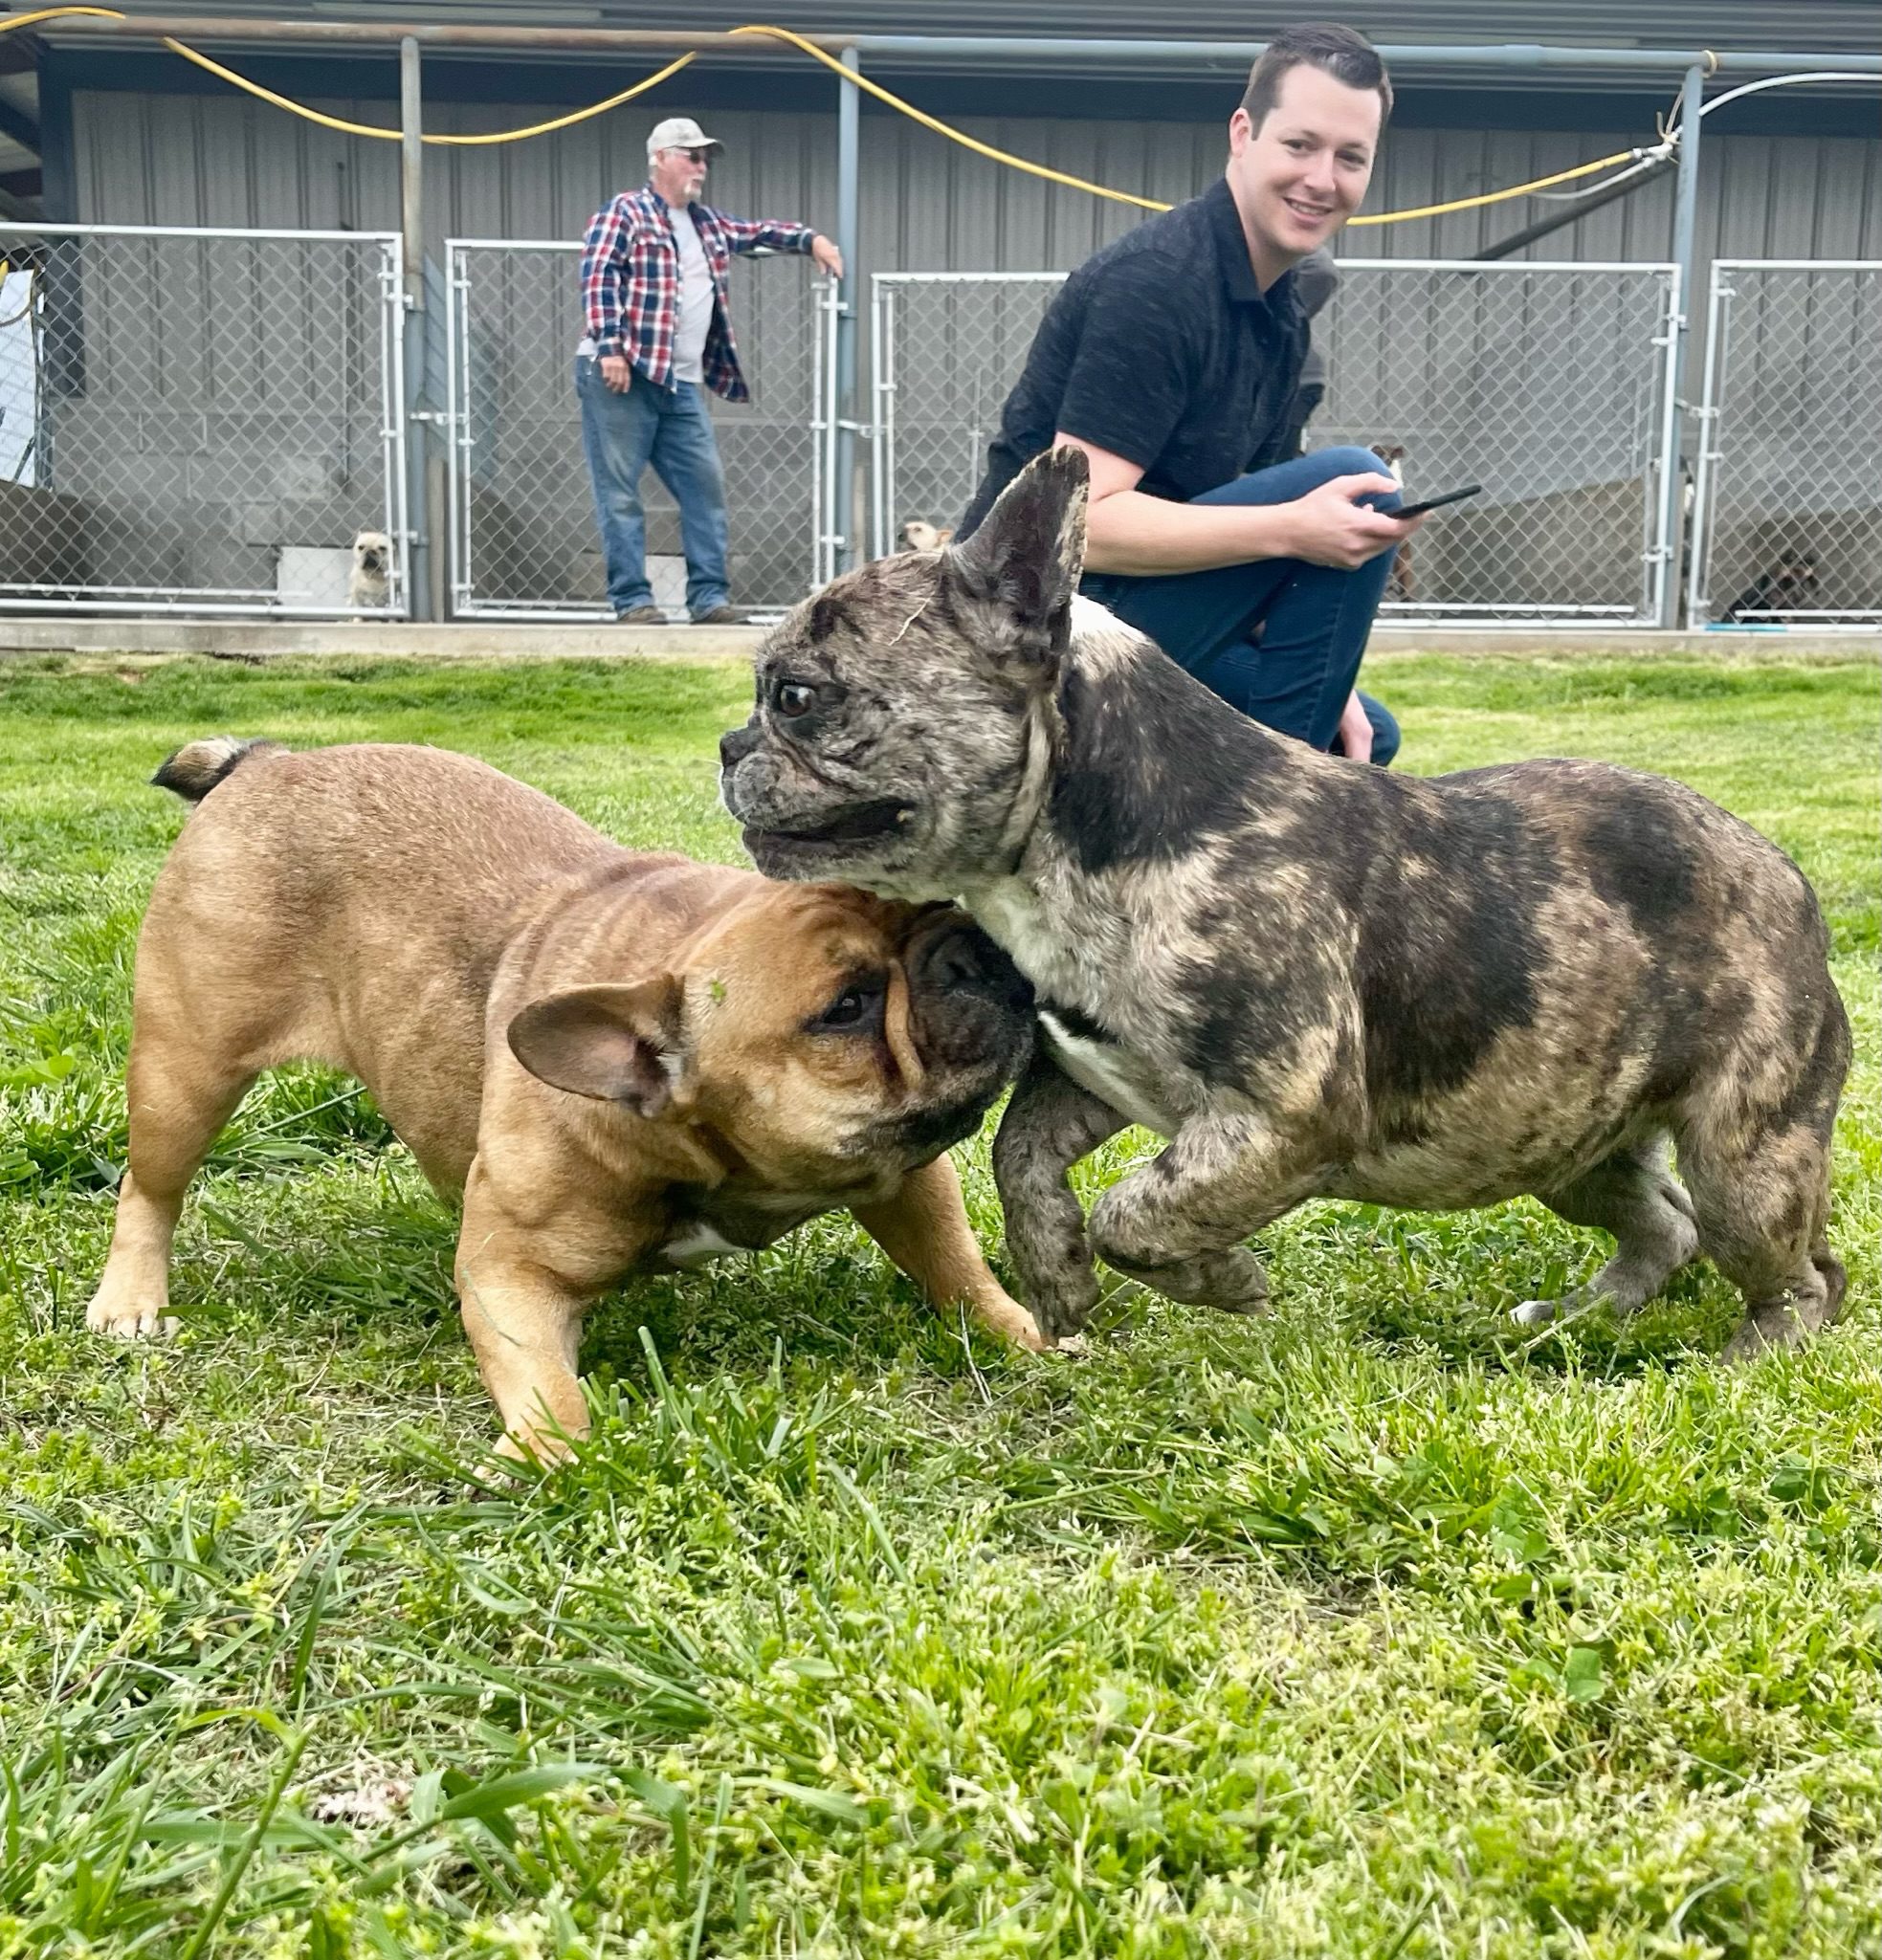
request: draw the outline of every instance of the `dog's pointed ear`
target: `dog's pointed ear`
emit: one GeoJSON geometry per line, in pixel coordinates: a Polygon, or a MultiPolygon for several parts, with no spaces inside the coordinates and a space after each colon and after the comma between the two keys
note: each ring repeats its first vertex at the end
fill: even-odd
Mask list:
{"type": "Polygon", "coordinates": [[[564,990],[530,1002],[512,1019],[506,1034],[512,1052],[526,1070],[551,1086],[587,1097],[622,1104],[643,1117],[657,1117],[670,1107],[688,1073],[683,988],[677,975],[664,973],[631,984],[598,984],[564,990]]]}
{"type": "Polygon", "coordinates": [[[978,643],[996,656],[1036,666],[1052,662],[1069,644],[1071,605],[1083,568],[1090,467],[1084,451],[1067,445],[1036,456],[1004,491],[971,538],[947,549],[942,564],[960,598],[982,610],[987,628],[978,643]]]}

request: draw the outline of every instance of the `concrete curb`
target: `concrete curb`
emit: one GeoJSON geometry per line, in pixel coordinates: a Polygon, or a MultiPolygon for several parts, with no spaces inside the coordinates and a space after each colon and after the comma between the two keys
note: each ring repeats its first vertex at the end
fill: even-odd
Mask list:
{"type": "Polygon", "coordinates": [[[406,623],[193,621],[164,619],[0,619],[0,658],[32,654],[140,655],[199,654],[241,660],[332,656],[433,659],[633,658],[665,661],[748,661],[764,629],[753,627],[631,627],[616,624],[525,625],[473,622],[439,626],[406,623]]]}
{"type": "MultiPolygon", "coordinates": [[[[196,654],[247,661],[322,656],[449,659],[615,658],[696,662],[748,662],[768,628],[760,627],[628,626],[617,624],[526,625],[478,621],[443,625],[403,623],[192,621],[177,619],[0,618],[0,659],[34,655],[139,656],[196,654]]],[[[1373,631],[1368,651],[1382,655],[1415,651],[1457,654],[1582,656],[1704,655],[1724,660],[1746,657],[1875,659],[1882,654],[1882,631],[1735,630],[1693,633],[1613,629],[1449,629],[1385,626],[1373,631]]]]}

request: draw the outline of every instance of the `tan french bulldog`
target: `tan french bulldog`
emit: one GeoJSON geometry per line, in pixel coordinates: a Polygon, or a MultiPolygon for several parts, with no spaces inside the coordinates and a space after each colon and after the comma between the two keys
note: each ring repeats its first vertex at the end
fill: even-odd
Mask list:
{"type": "Polygon", "coordinates": [[[808,1217],[844,1206],[937,1304],[966,1302],[987,1327],[1031,1349],[1051,1344],[989,1271],[970,1232],[947,1146],[969,1134],[1026,1060],[1031,1037],[1030,990],[1007,958],[957,909],[888,902],[841,886],[786,886],[742,870],[622,849],[547,797],[471,759],[427,748],[365,744],[302,753],[221,737],[186,745],[152,779],[198,805],[159,874],[139,941],[128,1081],[130,1138],[112,1246],[87,1325],[126,1338],[168,1332],[167,1262],[187,1183],[259,1072],[296,1058],[323,1061],[359,1076],[439,1193],[463,1200],[455,1276],[465,1326],[513,1455],[555,1459],[587,1428],[575,1360],[584,1310],[634,1269],[666,1269],[768,1244],[808,1217]]]}

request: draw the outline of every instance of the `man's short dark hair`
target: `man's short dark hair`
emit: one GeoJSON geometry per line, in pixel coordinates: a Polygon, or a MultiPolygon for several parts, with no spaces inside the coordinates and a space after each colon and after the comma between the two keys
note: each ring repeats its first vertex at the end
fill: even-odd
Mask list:
{"type": "Polygon", "coordinates": [[[1351,89],[1377,92],[1382,101],[1382,130],[1393,107],[1393,91],[1384,64],[1371,43],[1356,30],[1335,23],[1310,23],[1284,29],[1271,40],[1252,68],[1241,105],[1256,134],[1276,103],[1284,75],[1295,66],[1311,65],[1351,89]]]}

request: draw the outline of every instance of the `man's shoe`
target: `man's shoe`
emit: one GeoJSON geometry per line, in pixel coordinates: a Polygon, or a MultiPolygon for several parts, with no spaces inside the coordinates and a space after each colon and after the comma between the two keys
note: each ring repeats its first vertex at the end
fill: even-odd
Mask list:
{"type": "Polygon", "coordinates": [[[667,625],[667,616],[662,609],[649,603],[615,614],[615,623],[641,626],[667,625]]]}
{"type": "Polygon", "coordinates": [[[746,610],[728,604],[721,604],[702,613],[692,615],[692,624],[703,626],[720,626],[741,625],[748,623],[749,616],[746,610]]]}

